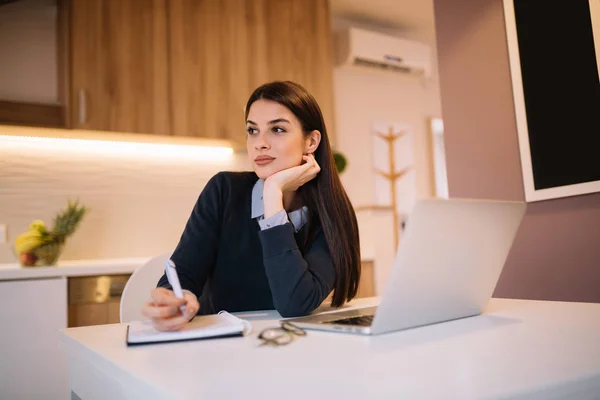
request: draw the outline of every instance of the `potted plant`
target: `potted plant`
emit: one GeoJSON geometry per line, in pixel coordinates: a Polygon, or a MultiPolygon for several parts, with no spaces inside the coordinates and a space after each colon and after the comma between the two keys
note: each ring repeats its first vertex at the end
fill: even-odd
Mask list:
{"type": "Polygon", "coordinates": [[[341,153],[337,151],[333,151],[334,161],[337,170],[340,175],[345,169],[347,165],[347,160],[345,156],[341,153]]]}

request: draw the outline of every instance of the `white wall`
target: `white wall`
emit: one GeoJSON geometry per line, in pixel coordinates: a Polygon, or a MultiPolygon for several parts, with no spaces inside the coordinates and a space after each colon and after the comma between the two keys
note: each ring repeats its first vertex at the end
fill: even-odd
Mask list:
{"type": "MultiPolygon", "coordinates": [[[[336,67],[334,71],[334,95],[336,118],[336,148],[348,157],[348,168],[342,175],[342,180],[351,200],[356,208],[375,204],[375,181],[373,153],[372,124],[377,121],[412,125],[414,152],[414,168],[413,173],[416,180],[416,197],[429,197],[434,195],[434,183],[429,118],[441,116],[441,111],[434,38],[416,37],[408,32],[402,32],[354,23],[346,20],[334,19],[333,30],[342,29],[346,26],[357,26],[428,43],[432,46],[433,66],[433,77],[425,82],[417,77],[363,67],[352,66],[336,67]]],[[[385,211],[358,211],[362,258],[375,259],[376,289],[380,294],[396,251],[393,241],[392,213],[385,211]]]]}
{"type": "MultiPolygon", "coordinates": [[[[0,263],[8,263],[17,261],[11,246],[18,234],[27,229],[32,220],[41,219],[50,225],[55,214],[65,206],[68,198],[77,199],[91,210],[76,233],[68,241],[61,260],[76,259],[138,257],[152,256],[173,250],[179,239],[196,199],[210,177],[221,170],[249,170],[245,153],[236,155],[232,159],[223,161],[203,161],[175,155],[152,158],[133,153],[112,154],[89,151],[73,150],[66,141],[64,147],[39,144],[15,144],[0,137],[0,224],[8,224],[9,244],[0,244],[0,263]]],[[[22,128],[26,131],[36,128],[22,128]]]]}

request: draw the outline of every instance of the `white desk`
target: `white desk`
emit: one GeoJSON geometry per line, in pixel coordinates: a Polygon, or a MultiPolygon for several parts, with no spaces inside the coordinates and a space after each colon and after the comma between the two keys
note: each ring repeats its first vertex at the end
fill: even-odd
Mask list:
{"type": "MultiPolygon", "coordinates": [[[[283,348],[260,347],[256,335],[263,328],[277,325],[275,312],[250,313],[254,331],[248,337],[125,347],[125,324],[65,329],[62,334],[68,357],[72,390],[83,399],[201,399],[208,398],[231,399],[356,399],[431,399],[600,399],[600,304],[571,303],[492,299],[486,313],[480,316],[373,337],[312,331],[283,348]]],[[[357,305],[376,304],[377,298],[353,302],[357,305]]]]}

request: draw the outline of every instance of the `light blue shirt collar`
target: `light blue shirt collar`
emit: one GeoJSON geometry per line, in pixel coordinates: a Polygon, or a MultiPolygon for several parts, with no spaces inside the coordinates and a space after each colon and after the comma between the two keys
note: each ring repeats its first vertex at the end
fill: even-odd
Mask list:
{"type": "Polygon", "coordinates": [[[259,178],[252,190],[251,216],[252,219],[257,218],[264,215],[264,205],[263,198],[264,180],[259,178]]]}

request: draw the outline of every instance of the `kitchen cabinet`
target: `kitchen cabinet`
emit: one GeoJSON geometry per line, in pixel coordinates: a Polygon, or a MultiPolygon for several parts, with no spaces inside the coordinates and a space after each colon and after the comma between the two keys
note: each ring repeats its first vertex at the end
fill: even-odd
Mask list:
{"type": "Polygon", "coordinates": [[[66,114],[68,101],[67,97],[65,72],[67,27],[66,15],[63,11],[66,0],[27,0],[29,1],[0,2],[0,124],[54,127],[66,127],[68,123],[66,114]]]}
{"type": "MultiPolygon", "coordinates": [[[[59,75],[65,78],[56,85],[63,101],[50,107],[38,107],[40,113],[45,113],[54,126],[65,126],[78,129],[228,139],[242,145],[245,141],[244,106],[252,90],[264,83],[275,80],[292,80],[304,85],[320,103],[331,137],[334,133],[333,116],[333,72],[329,4],[326,0],[56,0],[59,75]]],[[[27,120],[33,109],[0,108],[0,122],[38,124],[27,120]]]]}
{"type": "Polygon", "coordinates": [[[59,329],[67,328],[67,281],[65,277],[27,280],[0,281],[0,320],[2,324],[0,331],[0,341],[2,348],[2,355],[0,359],[0,397],[7,399],[53,399],[68,398],[68,377],[66,359],[59,342],[59,329]]]}
{"type": "Polygon", "coordinates": [[[169,134],[170,119],[167,79],[167,61],[166,0],[30,0],[9,3],[0,7],[0,35],[8,39],[0,41],[0,72],[9,77],[0,89],[0,123],[36,126],[63,127],[108,131],[169,134]]]}
{"type": "Polygon", "coordinates": [[[222,0],[216,1],[182,0],[173,1],[155,0],[145,1],[71,0],[71,78],[72,126],[85,129],[166,134],[227,139],[242,145],[245,140],[245,128],[243,118],[245,104],[253,89],[266,82],[276,80],[293,80],[305,86],[319,101],[328,127],[333,135],[333,74],[329,6],[327,0],[222,0]]]}
{"type": "Polygon", "coordinates": [[[85,326],[118,323],[120,322],[120,303],[123,290],[131,274],[123,274],[121,275],[107,275],[74,277],[70,277],[68,283],[68,288],[69,294],[68,299],[69,303],[68,308],[68,327],[85,326]]]}
{"type": "Polygon", "coordinates": [[[172,92],[173,134],[223,138],[243,143],[245,139],[245,128],[243,117],[245,104],[252,91],[261,84],[275,80],[294,80],[307,88],[315,97],[321,106],[328,127],[333,134],[333,74],[329,8],[327,0],[231,0],[211,1],[182,0],[169,2],[169,84],[172,92]]]}
{"type": "Polygon", "coordinates": [[[18,264],[0,264],[0,320],[2,324],[0,331],[0,399],[69,399],[67,362],[59,338],[59,330],[69,327],[118,322],[120,294],[128,277],[148,261],[147,257],[137,258],[73,261],[60,261],[56,266],[22,267],[18,264]]]}
{"type": "Polygon", "coordinates": [[[167,55],[166,0],[118,0],[71,0],[69,9],[70,31],[69,49],[70,53],[70,119],[72,128],[139,133],[170,134],[169,92],[167,82],[168,59],[167,55]]]}

